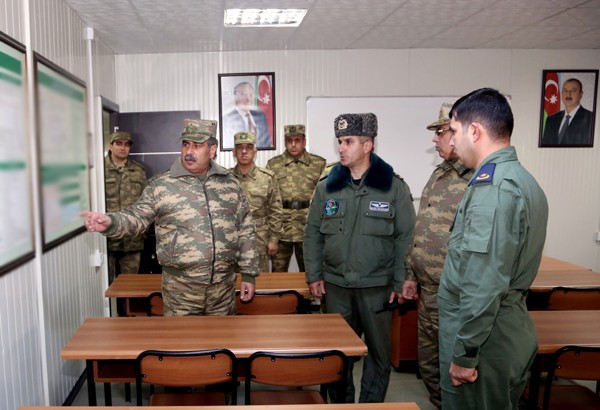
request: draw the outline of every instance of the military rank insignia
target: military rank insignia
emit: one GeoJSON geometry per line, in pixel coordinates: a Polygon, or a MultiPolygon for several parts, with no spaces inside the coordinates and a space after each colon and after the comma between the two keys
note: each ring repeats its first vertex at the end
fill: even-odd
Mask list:
{"type": "Polygon", "coordinates": [[[370,201],[369,205],[369,209],[370,211],[381,212],[387,212],[390,210],[390,206],[389,202],[374,201],[370,201]]]}
{"type": "Polygon", "coordinates": [[[482,183],[488,183],[492,182],[496,164],[494,163],[488,163],[481,167],[481,168],[475,177],[471,180],[470,185],[474,185],[482,183]]]}

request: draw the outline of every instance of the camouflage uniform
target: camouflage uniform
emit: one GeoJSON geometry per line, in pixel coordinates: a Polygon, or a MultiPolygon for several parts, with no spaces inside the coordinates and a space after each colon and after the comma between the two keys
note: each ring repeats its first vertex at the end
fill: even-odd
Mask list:
{"type": "Polygon", "coordinates": [[[305,151],[299,158],[295,159],[286,151],[285,152],[269,160],[266,167],[275,173],[282,199],[283,207],[283,235],[279,243],[279,250],[276,256],[272,258],[273,271],[287,272],[294,249],[300,272],[305,270],[303,258],[303,246],[304,228],[310,203],[315,188],[326,165],[326,159],[305,151]]]}
{"type": "Polygon", "coordinates": [[[441,396],[439,383],[437,291],[447,251],[447,244],[450,234],[450,228],[457,208],[473,172],[458,161],[443,161],[434,171],[422,192],[415,229],[413,246],[410,254],[407,258],[407,280],[416,281],[420,284],[420,295],[418,311],[418,359],[421,376],[430,395],[430,401],[439,408],[441,407],[441,396]]]}
{"type": "MultiPolygon", "coordinates": [[[[156,229],[158,262],[163,266],[162,287],[165,315],[220,315],[235,314],[235,265],[239,266],[243,281],[252,283],[259,273],[256,246],[255,227],[250,214],[250,208],[242,187],[231,173],[211,160],[208,172],[200,177],[185,169],[179,157],[167,171],[152,178],[138,201],[130,207],[120,212],[109,214],[112,224],[104,233],[108,237],[118,238],[143,232],[151,223],[155,223],[156,229]]],[[[202,143],[209,139],[205,135],[215,135],[217,122],[211,121],[210,131],[204,131],[202,119],[200,125],[194,121],[187,125],[181,139],[202,143]]]]}
{"type": "MultiPolygon", "coordinates": [[[[107,212],[117,212],[133,204],[140,196],[147,183],[145,169],[143,165],[129,158],[123,167],[115,166],[110,150],[104,161],[106,208],[107,212]]],[[[121,239],[108,239],[109,275],[109,284],[117,274],[117,263],[121,273],[138,273],[140,264],[140,256],[144,246],[144,239],[142,234],[134,237],[125,237],[121,239]]],[[[118,132],[112,139],[111,143],[115,140],[120,139],[132,141],[128,133],[118,132]],[[127,135],[121,138],[123,134],[127,135]]]]}
{"type": "Polygon", "coordinates": [[[257,247],[260,261],[259,265],[262,272],[269,272],[269,258],[267,252],[267,244],[272,243],[277,244],[283,233],[282,226],[282,215],[283,211],[281,197],[275,175],[272,171],[254,166],[247,174],[242,174],[237,165],[230,170],[236,177],[244,189],[250,205],[253,221],[256,227],[257,247]]]}

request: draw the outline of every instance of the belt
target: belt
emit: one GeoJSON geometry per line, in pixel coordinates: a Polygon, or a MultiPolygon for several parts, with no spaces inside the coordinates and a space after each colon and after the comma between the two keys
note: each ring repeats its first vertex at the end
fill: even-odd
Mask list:
{"type": "Polygon", "coordinates": [[[290,209],[305,209],[309,207],[310,203],[310,201],[306,200],[307,201],[299,200],[283,200],[282,202],[283,208],[290,209]]]}

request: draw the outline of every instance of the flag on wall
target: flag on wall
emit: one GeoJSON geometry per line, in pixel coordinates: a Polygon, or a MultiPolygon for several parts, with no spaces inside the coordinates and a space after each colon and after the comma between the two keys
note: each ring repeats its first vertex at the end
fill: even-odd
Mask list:
{"type": "Polygon", "coordinates": [[[269,135],[272,146],[274,146],[274,142],[273,138],[274,134],[273,129],[274,125],[273,118],[273,111],[272,90],[271,77],[267,75],[260,75],[257,79],[256,89],[257,91],[257,105],[258,109],[264,113],[267,120],[269,135]]]}
{"type": "Polygon", "coordinates": [[[558,72],[547,72],[545,78],[544,108],[544,125],[545,125],[547,117],[560,111],[560,106],[561,102],[558,72]]]}

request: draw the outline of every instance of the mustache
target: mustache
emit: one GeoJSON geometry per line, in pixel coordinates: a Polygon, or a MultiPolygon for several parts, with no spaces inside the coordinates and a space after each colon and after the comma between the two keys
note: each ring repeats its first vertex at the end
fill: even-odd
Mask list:
{"type": "Polygon", "coordinates": [[[191,154],[186,154],[184,158],[185,161],[190,161],[195,162],[197,161],[195,157],[191,154]]]}

